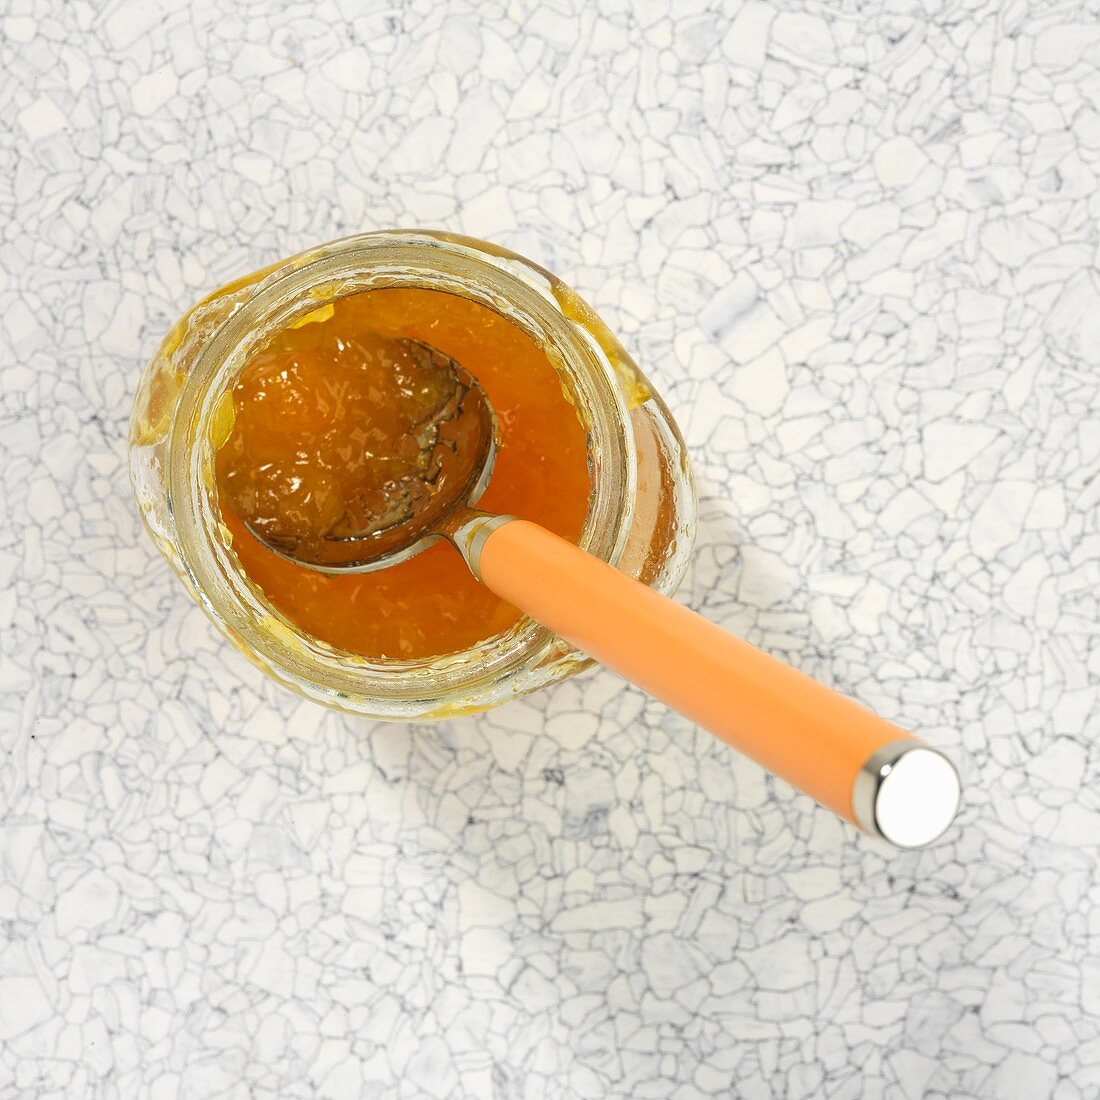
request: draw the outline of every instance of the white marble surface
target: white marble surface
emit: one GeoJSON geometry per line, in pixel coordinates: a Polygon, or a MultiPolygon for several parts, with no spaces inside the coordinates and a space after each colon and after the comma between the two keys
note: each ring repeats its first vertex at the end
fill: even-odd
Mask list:
{"type": "Polygon", "coordinates": [[[227,4],[5,0],[0,28],[0,471],[0,1098],[332,1098],[1086,1098],[1100,1091],[1100,785],[1098,773],[1100,397],[1100,13],[1094,4],[927,0],[707,3],[690,0],[227,4]],[[702,530],[687,600],[724,624],[943,746],[958,759],[968,793],[957,829],[920,854],[889,854],[607,674],[590,675],[492,714],[435,727],[371,726],[311,707],[271,685],[217,638],[141,534],[127,491],[123,444],[133,382],[170,321],[208,287],[316,241],[392,224],[446,226],[510,244],[566,276],[615,324],[680,416],[702,479],[702,530]]]}

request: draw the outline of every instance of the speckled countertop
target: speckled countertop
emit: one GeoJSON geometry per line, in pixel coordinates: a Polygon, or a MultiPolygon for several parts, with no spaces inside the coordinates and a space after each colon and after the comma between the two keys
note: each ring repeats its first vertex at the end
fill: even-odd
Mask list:
{"type": "Polygon", "coordinates": [[[1100,405],[1100,14],[1093,4],[933,0],[531,3],[6,2],[0,29],[0,343],[0,1098],[338,1098],[1087,1098],[1100,1091],[1100,786],[1098,772],[1100,405]],[[123,466],[126,419],[135,379],[169,323],[207,288],[320,240],[387,224],[443,226],[503,242],[564,275],[613,323],[667,397],[690,442],[702,489],[698,558],[683,597],[718,621],[952,752],[968,789],[959,824],[942,844],[918,854],[890,854],[608,674],[592,674],[487,715],[436,726],[376,726],[323,711],[280,691],[215,636],[138,528],[123,466]]]}

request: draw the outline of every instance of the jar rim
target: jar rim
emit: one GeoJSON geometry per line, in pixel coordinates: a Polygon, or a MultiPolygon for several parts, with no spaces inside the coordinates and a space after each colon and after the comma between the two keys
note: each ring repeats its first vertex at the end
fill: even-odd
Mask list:
{"type": "Polygon", "coordinates": [[[474,239],[420,230],[384,230],[345,237],[289,258],[246,289],[229,314],[196,348],[194,362],[184,378],[170,427],[165,455],[166,486],[177,531],[181,564],[207,610],[256,663],[297,690],[327,704],[380,716],[404,717],[442,711],[478,709],[515,694],[515,683],[558,643],[561,658],[582,663],[545,628],[525,618],[509,630],[457,653],[410,661],[368,658],[338,650],[309,636],[272,608],[240,567],[217,511],[210,432],[217,406],[248,357],[279,330],[327,302],[362,290],[404,286],[443,290],[480,302],[514,322],[545,351],[570,391],[587,428],[592,490],[579,545],[615,565],[622,554],[632,521],[637,482],[637,460],[627,407],[614,365],[598,337],[565,307],[576,295],[547,272],[515,253],[474,239]]]}

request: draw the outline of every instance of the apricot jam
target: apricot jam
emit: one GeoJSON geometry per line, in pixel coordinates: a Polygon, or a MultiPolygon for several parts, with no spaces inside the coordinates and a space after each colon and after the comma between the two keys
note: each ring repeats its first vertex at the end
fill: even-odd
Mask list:
{"type": "Polygon", "coordinates": [[[409,434],[441,397],[437,378],[420,370],[395,340],[415,339],[452,357],[479,380],[494,408],[501,436],[493,476],[478,508],[528,518],[575,542],[581,534],[590,492],[585,431],[563,390],[558,372],[535,343],[516,325],[476,302],[431,289],[381,289],[346,296],[281,332],[246,364],[233,389],[216,466],[219,505],[240,565],[274,608],[308,634],[339,649],[364,656],[413,659],[460,651],[515,624],[520,614],[475,580],[454,548],[438,543],[410,560],[371,574],[326,575],[285,560],[251,535],[242,516],[267,537],[330,529],[342,519],[354,494],[409,475],[414,453],[409,434]]]}

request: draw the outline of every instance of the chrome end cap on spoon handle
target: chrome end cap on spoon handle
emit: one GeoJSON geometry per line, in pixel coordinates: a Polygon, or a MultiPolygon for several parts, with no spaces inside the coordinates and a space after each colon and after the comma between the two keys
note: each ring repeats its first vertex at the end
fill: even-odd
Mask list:
{"type": "Polygon", "coordinates": [[[955,819],[961,801],[961,782],[955,766],[946,756],[917,739],[905,738],[884,745],[870,756],[857,776],[853,788],[852,805],[856,821],[864,831],[899,848],[914,849],[931,844],[943,834],[955,819]]]}

